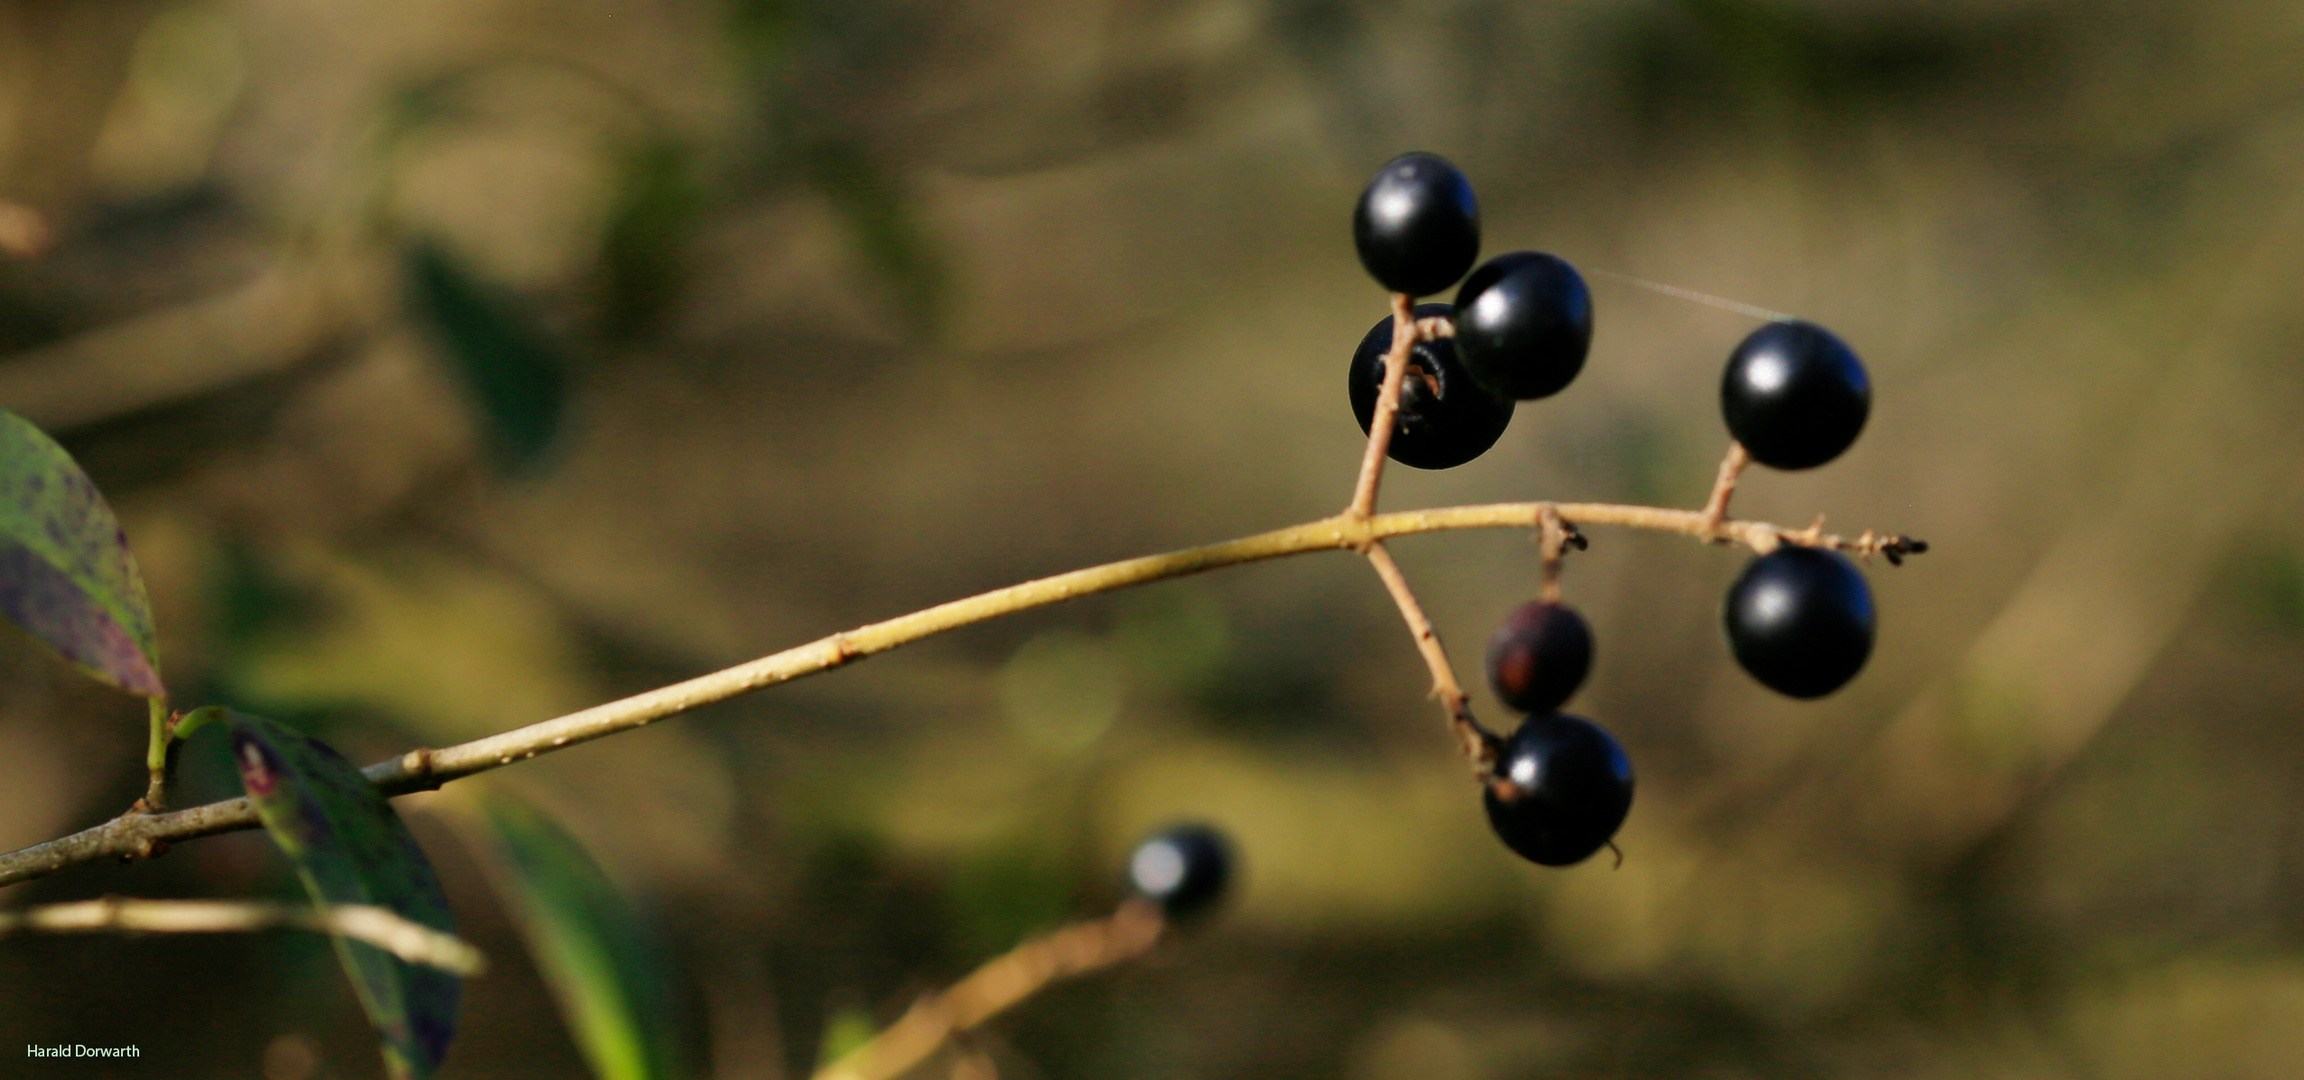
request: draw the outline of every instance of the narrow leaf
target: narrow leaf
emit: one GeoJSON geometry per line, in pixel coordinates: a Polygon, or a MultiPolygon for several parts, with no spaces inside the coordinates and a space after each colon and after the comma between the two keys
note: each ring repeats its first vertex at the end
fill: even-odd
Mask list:
{"type": "Polygon", "coordinates": [[[408,254],[406,286],[410,310],[424,321],[444,347],[482,416],[489,445],[501,467],[513,470],[535,464],[550,447],[559,429],[564,405],[567,362],[562,347],[513,300],[485,284],[434,242],[418,241],[408,254]]]}
{"type": "MultiPolygon", "coordinates": [[[[413,921],[452,935],[454,924],[439,879],[409,831],[379,791],[353,766],[329,747],[267,719],[226,710],[243,784],[270,835],[296,864],[300,878],[317,904],[364,904],[382,907],[413,921]]],[[[438,969],[410,964],[364,942],[336,938],[336,948],[361,1003],[381,1035],[387,1066],[401,1080],[424,1080],[436,1070],[454,1038],[462,979],[438,969]]]]}
{"type": "Polygon", "coordinates": [[[482,804],[482,827],[500,870],[498,884],[586,1059],[599,1080],[667,1080],[682,1075],[679,1035],[683,1027],[673,992],[670,968],[656,935],[576,839],[530,806],[493,793],[482,804]]]}
{"type": "Polygon", "coordinates": [[[97,678],[139,696],[156,697],[165,693],[159,674],[155,636],[146,589],[115,515],[89,478],[59,444],[26,420],[0,409],[0,612],[97,678]]]}

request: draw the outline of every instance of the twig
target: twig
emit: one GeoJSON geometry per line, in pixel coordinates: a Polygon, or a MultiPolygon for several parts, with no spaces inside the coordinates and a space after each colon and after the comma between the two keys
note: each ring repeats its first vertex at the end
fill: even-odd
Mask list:
{"type": "Polygon", "coordinates": [[[171,901],[106,898],[34,907],[15,912],[0,911],[0,938],[16,932],[83,932],[174,933],[241,932],[281,928],[305,930],[364,941],[410,963],[431,966],[470,978],[485,969],[485,959],[477,949],[455,936],[412,921],[384,908],[366,905],[305,906],[236,901],[175,900],[171,901]]]}
{"type": "Polygon", "coordinates": [[[951,1080],[999,1080],[998,1070],[989,1055],[982,1047],[961,1043],[957,1039],[950,1074],[951,1080]]]}
{"type": "Polygon", "coordinates": [[[1732,440],[1717,473],[1715,484],[1702,511],[1706,534],[1699,538],[1718,541],[1720,535],[1718,529],[1725,520],[1729,504],[1741,474],[1749,464],[1749,453],[1739,441],[1732,440]]]}
{"type": "Polygon", "coordinates": [[[1457,680],[1437,634],[1386,548],[1380,542],[1371,544],[1364,553],[1395,601],[1433,678],[1433,696],[1438,700],[1477,777],[1486,778],[1492,772],[1499,737],[1482,727],[1470,711],[1468,699],[1457,680]]]}
{"type": "MultiPolygon", "coordinates": [[[[1071,599],[1235,565],[1315,551],[1356,550],[1391,537],[1461,529],[1538,527],[1546,510],[1575,526],[1605,525],[1669,532],[1706,540],[1716,533],[1760,553],[1807,538],[1766,522],[1723,521],[1709,528],[1701,511],[1607,504],[1529,502],[1466,506],[1388,513],[1360,519],[1344,514],[1217,544],[1090,567],[996,590],[848,631],[690,680],[454,746],[414,750],[367,767],[364,772],[387,796],[434,789],[446,782],[633,728],[763,688],[825,671],[955,628],[1071,599]]],[[[46,875],[64,867],[115,857],[151,857],[171,842],[255,827],[258,819],[244,798],[159,814],[131,812],[95,828],[0,856],[0,886],[46,875]]],[[[1819,534],[1809,546],[1896,558],[1926,549],[1908,537],[1867,533],[1856,538],[1819,534]]]]}
{"type": "Polygon", "coordinates": [[[1157,909],[1140,899],[1127,901],[1110,917],[1075,924],[1021,945],[982,966],[944,992],[923,997],[898,1020],[863,1045],[815,1074],[814,1080],[891,1080],[918,1065],[957,1033],[967,1032],[1055,981],[1093,971],[1145,954],[1158,940],[1166,924],[1157,909]]]}
{"type": "Polygon", "coordinates": [[[1368,441],[1346,516],[1364,520],[1373,513],[1377,492],[1397,417],[1398,403],[1412,350],[1422,328],[1413,316],[1413,299],[1405,294],[1393,294],[1392,301],[1394,331],[1392,347],[1386,358],[1386,370],[1372,414],[1368,441]]]}
{"type": "Polygon", "coordinates": [[[1547,507],[1539,515],[1539,538],[1542,572],[1541,598],[1545,603],[1556,604],[1563,598],[1559,582],[1566,549],[1570,546],[1583,551],[1589,544],[1574,526],[1563,521],[1556,509],[1547,507]]]}

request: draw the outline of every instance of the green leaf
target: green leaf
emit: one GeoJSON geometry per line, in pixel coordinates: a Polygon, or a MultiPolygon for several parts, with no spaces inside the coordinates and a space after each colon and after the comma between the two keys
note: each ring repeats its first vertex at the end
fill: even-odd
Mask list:
{"type": "MultiPolygon", "coordinates": [[[[316,904],[373,904],[440,931],[454,933],[453,920],[436,874],[406,827],[380,792],[351,764],[329,747],[264,718],[225,710],[243,784],[270,835],[295,863],[300,878],[316,904]]],[[[383,1040],[384,1057],[395,1078],[422,1080],[436,1071],[454,1037],[462,979],[438,969],[410,964],[365,943],[338,938],[334,944],[361,1003],[383,1040]]]]}
{"type": "Polygon", "coordinates": [[[658,328],[685,291],[689,278],[687,245],[703,207],[703,194],[693,175],[690,154],[674,140],[653,137],[621,154],[618,184],[602,243],[604,330],[614,338],[640,337],[658,328]]]}
{"type": "Polygon", "coordinates": [[[851,1006],[837,1011],[828,1020],[820,1041],[818,1068],[823,1069],[841,1060],[870,1042],[879,1031],[870,1014],[861,1008],[851,1006]]]}
{"type": "Polygon", "coordinates": [[[0,612],[97,678],[141,697],[165,695],[159,672],[154,626],[146,589],[118,521],[93,483],[62,447],[28,421],[0,409],[0,612]]]}
{"type": "Polygon", "coordinates": [[[500,868],[499,884],[583,1054],[600,1080],[661,1080],[681,1076],[679,1035],[683,1029],[667,962],[655,934],[575,838],[530,806],[491,792],[481,803],[483,829],[500,868]]]}
{"type": "Polygon", "coordinates": [[[486,285],[434,242],[419,239],[408,252],[405,283],[410,311],[429,326],[448,354],[484,420],[488,443],[500,467],[515,471],[538,462],[559,431],[564,406],[567,360],[562,348],[517,302],[486,285]]]}

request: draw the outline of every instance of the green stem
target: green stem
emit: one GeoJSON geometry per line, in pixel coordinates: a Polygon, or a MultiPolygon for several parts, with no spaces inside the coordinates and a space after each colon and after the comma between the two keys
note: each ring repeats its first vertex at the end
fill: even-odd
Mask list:
{"type": "Polygon", "coordinates": [[[167,767],[168,752],[172,738],[168,723],[170,710],[167,698],[163,695],[148,698],[150,721],[147,760],[149,775],[148,789],[143,801],[147,812],[157,813],[166,809],[167,767]]]}

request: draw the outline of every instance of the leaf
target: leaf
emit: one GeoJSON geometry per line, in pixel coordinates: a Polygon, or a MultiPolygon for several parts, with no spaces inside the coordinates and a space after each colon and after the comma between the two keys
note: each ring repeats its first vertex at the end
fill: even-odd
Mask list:
{"type": "Polygon", "coordinates": [[[821,1038],[818,1057],[819,1069],[823,1069],[845,1058],[872,1040],[879,1031],[870,1014],[863,1009],[851,1006],[838,1011],[829,1018],[821,1038]]]}
{"type": "Polygon", "coordinates": [[[604,328],[611,337],[624,338],[640,337],[658,328],[683,294],[690,278],[686,256],[688,243],[703,206],[702,193],[693,176],[689,154],[676,142],[661,137],[649,139],[623,153],[618,184],[602,242],[604,328]]]}
{"type": "Polygon", "coordinates": [[[498,884],[593,1073],[602,1080],[663,1080],[682,1075],[679,1036],[683,1029],[668,963],[651,925],[642,919],[583,847],[556,824],[529,805],[492,793],[481,802],[483,830],[500,869],[498,884]]]}
{"type": "MultiPolygon", "coordinates": [[[[295,863],[301,880],[317,904],[374,904],[433,929],[454,933],[453,921],[439,879],[411,834],[387,801],[357,769],[329,747],[267,719],[225,709],[243,784],[269,834],[295,863]]],[[[385,1060],[395,1078],[422,1080],[436,1071],[454,1037],[462,979],[438,969],[412,965],[365,943],[338,938],[334,943],[361,1004],[382,1037],[385,1060]]]]}
{"type": "Polygon", "coordinates": [[[562,347],[515,302],[484,284],[433,241],[419,239],[408,252],[405,284],[410,310],[428,324],[449,355],[482,416],[489,446],[500,467],[512,472],[537,463],[558,434],[564,406],[567,360],[562,347]]]}
{"type": "Polygon", "coordinates": [[[166,693],[160,677],[153,620],[146,589],[116,517],[90,479],[60,445],[28,421],[0,409],[0,612],[97,678],[138,696],[159,697],[166,693]]]}

